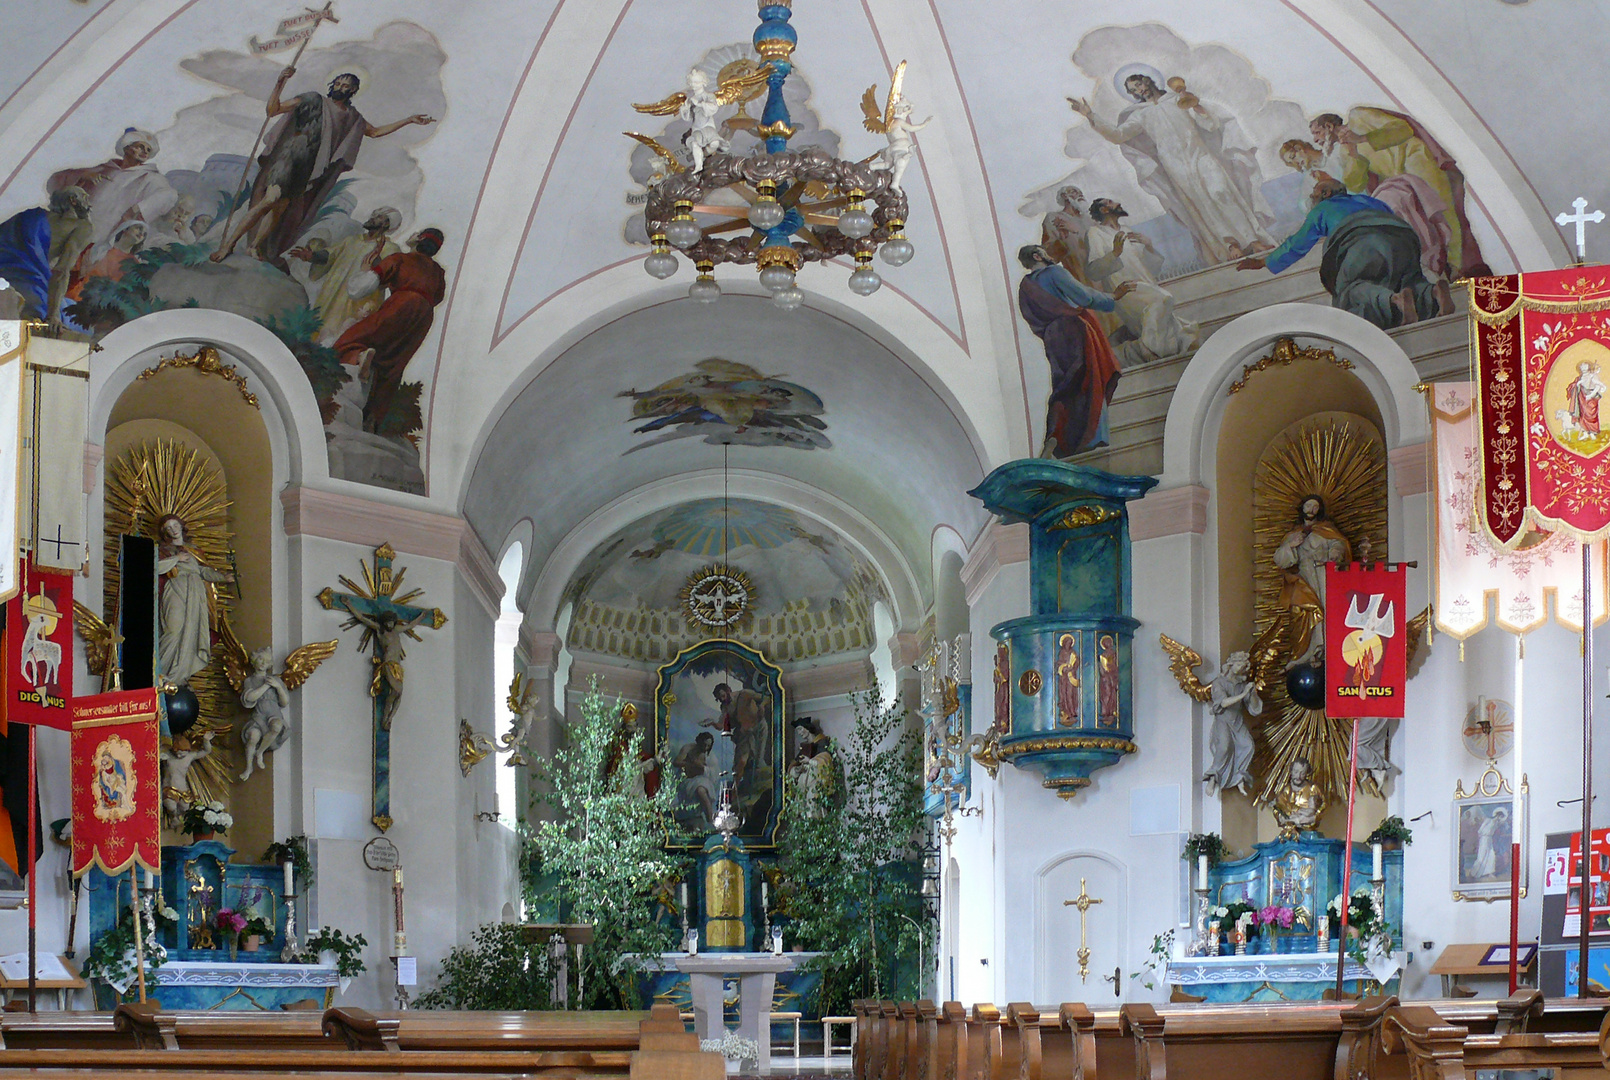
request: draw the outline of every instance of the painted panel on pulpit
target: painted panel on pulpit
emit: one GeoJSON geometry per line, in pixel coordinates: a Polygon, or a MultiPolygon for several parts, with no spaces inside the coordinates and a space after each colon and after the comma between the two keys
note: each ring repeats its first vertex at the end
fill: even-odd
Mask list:
{"type": "Polygon", "coordinates": [[[655,751],[671,761],[676,797],[673,826],[669,831],[669,847],[697,848],[716,827],[717,816],[728,797],[739,822],[736,833],[750,848],[771,846],[783,804],[784,724],[785,697],[778,669],[763,654],[732,641],[709,640],[689,648],[661,668],[655,696],[655,751]]]}

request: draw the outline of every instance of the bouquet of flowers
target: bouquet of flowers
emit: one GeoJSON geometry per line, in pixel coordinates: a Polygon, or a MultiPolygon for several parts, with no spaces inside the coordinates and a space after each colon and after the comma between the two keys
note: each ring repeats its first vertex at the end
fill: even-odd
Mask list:
{"type": "Polygon", "coordinates": [[[1222,905],[1213,909],[1214,920],[1221,935],[1229,935],[1233,930],[1240,929],[1244,934],[1256,917],[1256,909],[1244,901],[1234,901],[1227,905],[1222,905]]]}
{"type": "Polygon", "coordinates": [[[219,802],[204,803],[199,801],[189,805],[182,814],[181,829],[194,835],[208,833],[223,833],[234,825],[233,817],[227,811],[223,803],[219,802]]]}
{"type": "Polygon", "coordinates": [[[1289,930],[1293,927],[1295,915],[1293,908],[1279,905],[1267,905],[1259,910],[1256,917],[1258,925],[1268,928],[1277,928],[1289,930]]]}
{"type": "Polygon", "coordinates": [[[232,908],[219,908],[214,917],[214,927],[228,935],[237,935],[247,927],[247,918],[232,908]]]}
{"type": "MultiPolygon", "coordinates": [[[[1348,950],[1363,963],[1370,957],[1391,955],[1392,951],[1392,934],[1382,912],[1377,911],[1371,890],[1366,886],[1355,890],[1348,904],[1348,927],[1356,933],[1358,945],[1348,950]]],[[[1343,897],[1339,894],[1328,903],[1326,916],[1333,937],[1340,932],[1343,897]]]]}

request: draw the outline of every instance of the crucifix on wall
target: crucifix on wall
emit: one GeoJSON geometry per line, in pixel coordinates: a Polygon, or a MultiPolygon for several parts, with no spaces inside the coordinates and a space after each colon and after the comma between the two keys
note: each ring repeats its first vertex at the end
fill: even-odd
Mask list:
{"type": "Polygon", "coordinates": [[[1086,879],[1082,877],[1080,894],[1077,898],[1063,901],[1064,906],[1071,906],[1078,909],[1081,923],[1080,946],[1076,953],[1082,983],[1087,979],[1089,962],[1091,951],[1088,946],[1087,928],[1087,918],[1090,907],[1104,903],[1101,899],[1093,898],[1088,895],[1086,879]]]}
{"type": "Polygon", "coordinates": [[[415,629],[421,626],[440,630],[448,619],[439,609],[409,605],[424,592],[417,589],[398,595],[405,570],[392,568],[395,551],[386,543],[375,549],[373,567],[362,562],[363,586],[342,575],[337,580],[350,591],[343,593],[326,586],[316,597],[326,610],[342,609],[350,616],[340,628],[364,627],[358,648],[372,651],[371,660],[374,670],[369,684],[373,718],[373,824],[383,833],[392,825],[389,795],[389,752],[391,727],[403,694],[405,653],[402,643],[403,636],[422,641],[415,629]]]}

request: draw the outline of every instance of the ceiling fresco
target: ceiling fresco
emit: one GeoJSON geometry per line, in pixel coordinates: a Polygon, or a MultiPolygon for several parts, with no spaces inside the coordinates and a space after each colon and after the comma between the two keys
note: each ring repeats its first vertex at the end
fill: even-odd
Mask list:
{"type": "Polygon", "coordinates": [[[829,527],[787,508],[749,500],[701,499],[650,515],[608,537],[583,561],[563,593],[562,602],[574,605],[566,643],[575,650],[652,663],[668,661],[681,649],[707,637],[711,631],[689,619],[683,603],[684,582],[707,566],[721,565],[746,574],[753,587],[750,613],[728,633],[784,664],[841,654],[865,654],[872,650],[872,605],[887,598],[887,589],[874,568],[829,527]]]}

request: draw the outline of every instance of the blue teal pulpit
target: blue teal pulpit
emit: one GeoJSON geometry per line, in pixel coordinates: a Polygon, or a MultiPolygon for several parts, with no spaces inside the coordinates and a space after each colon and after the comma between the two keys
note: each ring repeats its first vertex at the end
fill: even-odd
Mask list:
{"type": "Polygon", "coordinates": [[[1030,532],[1030,615],[995,625],[994,730],[1000,759],[1041,773],[1043,785],[1068,799],[1090,784],[1092,774],[1133,752],[1132,639],[1139,622],[1132,617],[1131,555],[1126,503],[1142,496],[1158,482],[1152,477],[1121,476],[1053,460],[1030,459],[1011,462],[993,471],[971,494],[1007,523],[1026,522],[1030,532]]]}

